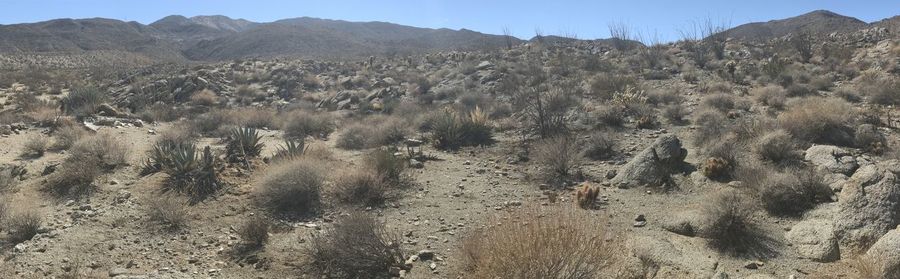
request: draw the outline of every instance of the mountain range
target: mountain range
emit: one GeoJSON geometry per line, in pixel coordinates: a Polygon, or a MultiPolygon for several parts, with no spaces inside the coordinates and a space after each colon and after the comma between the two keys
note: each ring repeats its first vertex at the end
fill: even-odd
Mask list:
{"type": "MultiPolygon", "coordinates": [[[[459,30],[420,28],[382,22],[352,22],[304,17],[261,23],[221,16],[202,16],[188,17],[172,15],[147,25],[140,23],[101,18],[81,19],[58,19],[34,23],[0,25],[0,54],[55,53],[81,53],[95,51],[125,51],[157,60],[181,60],[214,61],[260,57],[358,57],[370,55],[409,54],[445,50],[460,50],[501,48],[507,46],[506,36],[486,34],[464,29],[459,30]]],[[[828,11],[819,10],[791,18],[744,24],[728,30],[730,38],[762,40],[797,32],[816,33],[851,32],[873,26],[880,26],[895,30],[900,29],[900,16],[870,23],[828,11]]],[[[511,38],[513,44],[523,43],[519,38],[511,38]]]]}

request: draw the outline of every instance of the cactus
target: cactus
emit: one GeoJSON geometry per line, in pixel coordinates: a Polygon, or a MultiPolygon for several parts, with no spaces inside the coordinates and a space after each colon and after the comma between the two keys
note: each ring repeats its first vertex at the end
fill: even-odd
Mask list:
{"type": "Polygon", "coordinates": [[[278,151],[276,153],[273,157],[274,160],[283,160],[288,159],[288,160],[300,157],[305,153],[308,147],[306,145],[304,140],[285,140],[284,145],[278,147],[278,151]]]}
{"type": "Polygon", "coordinates": [[[584,183],[580,188],[576,190],[576,202],[579,207],[583,209],[588,209],[592,208],[597,199],[599,195],[599,187],[593,187],[588,183],[584,183]]]}
{"type": "Polygon", "coordinates": [[[730,163],[726,160],[722,158],[717,157],[713,157],[706,160],[701,167],[701,170],[704,175],[710,178],[718,178],[722,177],[726,175],[730,167],[730,163]]]}
{"type": "Polygon", "coordinates": [[[255,128],[245,127],[247,128],[238,128],[232,129],[231,134],[228,138],[228,143],[226,147],[226,154],[230,161],[246,161],[247,159],[256,157],[260,155],[264,145],[260,142],[262,138],[255,128]]]}

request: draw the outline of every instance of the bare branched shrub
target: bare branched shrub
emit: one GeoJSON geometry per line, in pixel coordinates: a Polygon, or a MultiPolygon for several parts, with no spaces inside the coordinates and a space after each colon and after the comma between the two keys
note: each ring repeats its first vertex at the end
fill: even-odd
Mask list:
{"type": "Polygon", "coordinates": [[[534,152],[537,162],[542,165],[547,173],[555,178],[565,178],[570,177],[579,166],[582,159],[581,149],[574,138],[567,136],[559,136],[554,138],[545,139],[536,146],[534,152]]]}
{"type": "Polygon", "coordinates": [[[187,201],[175,196],[167,195],[156,197],[154,197],[149,200],[145,209],[146,214],[151,222],[155,223],[159,227],[171,232],[178,231],[186,227],[188,220],[188,216],[187,201]]]}
{"type": "Polygon", "coordinates": [[[751,199],[734,190],[726,190],[712,195],[708,202],[703,204],[700,210],[700,214],[709,228],[699,230],[698,235],[710,240],[709,244],[718,250],[735,254],[764,254],[770,252],[769,242],[752,219],[753,206],[747,202],[751,199]]]}
{"type": "Polygon", "coordinates": [[[852,144],[852,131],[848,128],[851,123],[853,111],[849,104],[840,99],[811,97],[804,99],[793,105],[777,117],[780,126],[792,134],[795,138],[809,142],[818,143],[843,145],[846,146],[852,144]]]}
{"type": "Polygon", "coordinates": [[[14,212],[4,221],[5,225],[5,230],[8,231],[8,241],[15,244],[23,242],[31,239],[38,234],[42,221],[42,217],[38,212],[30,210],[19,210],[21,211],[14,212]]]}
{"type": "Polygon", "coordinates": [[[612,236],[602,221],[598,220],[587,211],[568,208],[566,209],[532,209],[520,210],[504,217],[502,221],[475,232],[464,239],[462,250],[466,268],[472,278],[517,278],[528,279],[551,278],[600,278],[608,274],[619,258],[616,256],[617,242],[610,240],[612,236]],[[527,263],[528,268],[523,268],[523,263],[527,263]]]}
{"type": "Polygon", "coordinates": [[[312,212],[318,209],[320,204],[320,192],[325,180],[325,175],[320,161],[304,158],[300,158],[271,167],[263,177],[258,184],[260,202],[265,206],[278,213],[301,216],[312,212]]]}
{"type": "Polygon", "coordinates": [[[400,235],[387,230],[382,223],[366,215],[356,213],[338,220],[333,227],[313,236],[310,247],[306,252],[310,259],[310,264],[322,274],[328,274],[327,278],[392,278],[391,269],[404,269],[404,256],[400,246],[400,235]]]}
{"type": "Polygon", "coordinates": [[[325,138],[335,130],[335,125],[332,118],[325,114],[316,114],[302,111],[298,111],[290,114],[284,127],[284,136],[289,139],[302,139],[308,136],[319,138],[325,138]]]}

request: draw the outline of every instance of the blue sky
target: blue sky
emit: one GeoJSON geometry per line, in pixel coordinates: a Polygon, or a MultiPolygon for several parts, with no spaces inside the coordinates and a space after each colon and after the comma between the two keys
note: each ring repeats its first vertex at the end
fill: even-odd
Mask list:
{"type": "Polygon", "coordinates": [[[547,35],[558,34],[575,34],[580,38],[608,38],[608,25],[611,21],[624,23],[645,34],[657,33],[662,40],[678,39],[679,31],[699,20],[706,18],[728,21],[733,26],[749,22],[784,18],[819,9],[829,10],[870,22],[900,14],[900,0],[713,0],[679,1],[657,0],[587,1],[565,0],[558,1],[426,0],[337,0],[315,1],[263,0],[241,1],[226,0],[0,0],[0,24],[34,22],[57,18],[79,18],[102,17],[149,23],[168,15],[177,14],[188,16],[218,14],[260,22],[304,16],[355,21],[383,21],[422,27],[459,29],[464,28],[498,35],[505,26],[520,38],[531,38],[537,28],[547,35]]]}

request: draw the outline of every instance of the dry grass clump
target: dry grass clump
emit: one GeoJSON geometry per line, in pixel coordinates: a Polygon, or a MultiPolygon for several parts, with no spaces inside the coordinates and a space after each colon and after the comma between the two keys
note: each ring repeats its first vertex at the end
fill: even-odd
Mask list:
{"type": "Polygon", "coordinates": [[[54,131],[53,135],[55,136],[53,143],[50,147],[50,149],[55,150],[66,150],[70,148],[81,138],[87,134],[85,130],[80,127],[73,125],[66,125],[61,127],[54,131]]]}
{"type": "Polygon", "coordinates": [[[350,150],[356,150],[392,144],[402,141],[410,133],[409,125],[396,118],[381,118],[377,119],[369,119],[363,123],[351,125],[337,138],[337,147],[350,150]]]}
{"type": "Polygon", "coordinates": [[[29,210],[19,210],[21,211],[14,212],[4,220],[4,231],[7,231],[7,242],[15,244],[20,243],[31,239],[38,234],[42,221],[42,217],[37,211],[29,210]]]}
{"type": "Polygon", "coordinates": [[[270,221],[264,217],[260,216],[251,217],[242,224],[237,231],[244,246],[251,249],[260,248],[264,246],[268,242],[269,238],[270,221]]]}
{"type": "Polygon", "coordinates": [[[881,78],[871,82],[858,83],[857,88],[864,96],[867,96],[868,102],[881,105],[896,105],[900,104],[900,79],[894,78],[881,78]]]}
{"type": "Polygon", "coordinates": [[[218,98],[216,94],[212,91],[208,89],[205,89],[194,93],[191,95],[190,100],[194,105],[203,106],[215,106],[218,102],[218,98]]]}
{"type": "Polygon", "coordinates": [[[795,140],[787,131],[779,129],[767,133],[755,141],[752,146],[752,151],[758,156],[763,159],[777,164],[781,164],[799,160],[798,146],[795,140]]]}
{"type": "Polygon", "coordinates": [[[694,118],[693,122],[697,127],[693,135],[694,139],[694,143],[698,146],[702,146],[710,142],[724,137],[731,130],[731,124],[724,113],[722,113],[715,110],[702,110],[704,111],[697,112],[694,118]]]}
{"type": "Polygon", "coordinates": [[[567,178],[572,176],[582,160],[582,156],[581,149],[574,138],[566,136],[559,136],[552,138],[546,139],[537,144],[535,148],[534,153],[537,163],[541,164],[545,170],[553,179],[560,178],[567,178]]]}
{"type": "Polygon", "coordinates": [[[625,91],[627,87],[638,87],[638,81],[633,77],[625,75],[606,73],[595,76],[590,85],[592,95],[602,100],[611,100],[615,92],[621,92],[625,91]]]}
{"type": "Polygon", "coordinates": [[[336,146],[339,148],[349,150],[357,150],[369,147],[369,136],[372,128],[362,124],[355,124],[346,128],[337,139],[336,146]]]}
{"type": "Polygon", "coordinates": [[[287,117],[286,123],[283,128],[284,132],[284,136],[288,139],[302,139],[311,136],[317,138],[327,138],[335,129],[335,124],[332,118],[325,114],[318,114],[302,111],[298,111],[290,114],[287,117]]]}
{"type": "Polygon", "coordinates": [[[704,97],[701,101],[701,105],[708,108],[711,108],[724,113],[729,111],[735,108],[735,97],[732,95],[724,93],[717,93],[704,97]]]}
{"type": "Polygon", "coordinates": [[[367,206],[373,206],[378,205],[385,201],[388,197],[389,185],[385,183],[384,179],[373,171],[368,169],[355,169],[343,174],[335,181],[332,195],[339,201],[346,204],[357,204],[367,206]]]}
{"type": "Polygon", "coordinates": [[[784,107],[787,96],[785,90],[781,86],[775,85],[769,85],[764,87],[755,88],[750,91],[750,93],[759,104],[765,105],[773,108],[780,109],[784,107]]]}
{"type": "Polygon", "coordinates": [[[29,158],[38,158],[43,156],[50,146],[50,142],[45,136],[39,135],[33,135],[24,143],[23,150],[21,156],[29,158]]]}
{"type": "Polygon", "coordinates": [[[221,136],[226,135],[229,127],[228,126],[236,125],[237,121],[235,116],[229,111],[225,110],[212,110],[212,111],[196,116],[190,123],[190,128],[203,135],[212,136],[221,136]]]}
{"type": "Polygon", "coordinates": [[[676,125],[680,125],[685,123],[685,118],[689,113],[683,104],[679,103],[671,104],[662,107],[661,112],[662,116],[671,124],[676,125]]]}
{"type": "Polygon", "coordinates": [[[359,213],[355,213],[340,219],[330,228],[324,230],[320,233],[313,235],[309,248],[306,253],[309,257],[311,266],[321,274],[328,274],[330,278],[392,278],[392,269],[396,271],[407,268],[404,264],[405,258],[400,245],[401,241],[400,236],[387,230],[382,223],[371,217],[359,213]]]}
{"type": "Polygon", "coordinates": [[[235,125],[260,129],[267,128],[275,128],[279,127],[279,122],[277,117],[277,113],[275,110],[266,108],[253,108],[247,107],[245,108],[239,108],[228,111],[235,123],[235,125]]]}
{"type": "Polygon", "coordinates": [[[583,156],[595,160],[602,160],[611,158],[615,152],[615,143],[606,133],[600,132],[594,132],[583,142],[583,156]]]}
{"type": "Polygon", "coordinates": [[[764,177],[759,185],[749,185],[757,190],[764,207],[770,214],[778,216],[798,216],[807,210],[810,209],[820,202],[829,200],[832,193],[831,189],[821,181],[819,177],[811,170],[796,169],[785,173],[778,173],[756,174],[764,177]]]}
{"type": "Polygon", "coordinates": [[[262,204],[277,213],[298,216],[302,216],[316,211],[320,205],[320,193],[325,181],[325,174],[320,161],[307,158],[301,158],[281,163],[271,167],[257,184],[259,200],[262,204]]]}
{"type": "Polygon", "coordinates": [[[179,231],[187,226],[188,218],[188,214],[187,201],[175,196],[167,195],[157,197],[153,197],[147,204],[145,211],[150,221],[167,231],[172,232],[179,231]]]}
{"type": "Polygon", "coordinates": [[[517,278],[528,279],[551,278],[599,278],[610,273],[610,269],[617,261],[616,242],[609,240],[610,235],[608,229],[604,227],[605,222],[597,220],[588,212],[569,208],[540,209],[531,208],[511,213],[493,225],[475,232],[464,239],[462,250],[466,270],[472,278],[517,278]]]}
{"type": "Polygon", "coordinates": [[[793,105],[777,117],[780,126],[786,130],[796,138],[804,141],[816,143],[841,145],[846,146],[851,145],[853,140],[852,131],[847,127],[851,126],[853,111],[849,104],[842,100],[833,98],[822,98],[812,97],[801,100],[793,105]]]}
{"type": "Polygon", "coordinates": [[[109,133],[101,133],[78,140],[69,151],[70,153],[69,157],[71,161],[83,164],[91,163],[96,164],[105,170],[109,170],[126,165],[129,149],[122,140],[109,133]]]}

